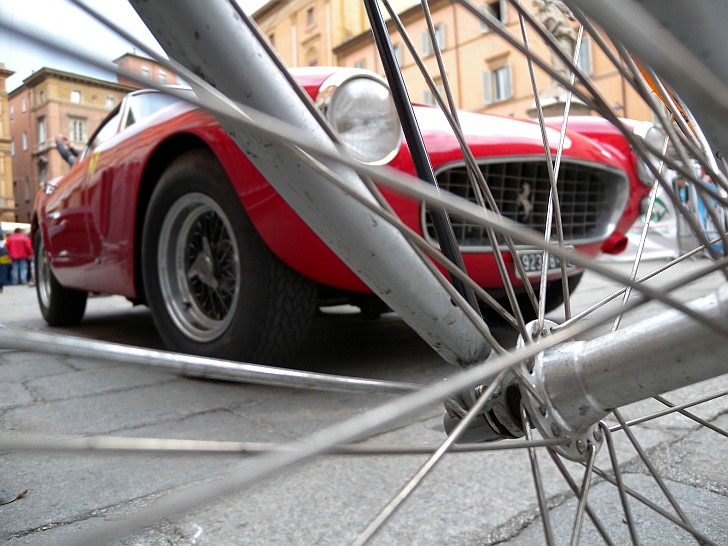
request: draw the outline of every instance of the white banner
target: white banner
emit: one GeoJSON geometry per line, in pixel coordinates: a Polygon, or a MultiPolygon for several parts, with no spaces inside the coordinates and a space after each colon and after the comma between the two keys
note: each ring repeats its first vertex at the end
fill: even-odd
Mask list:
{"type": "MultiPolygon", "coordinates": [[[[674,204],[661,186],[658,190],[649,225],[642,259],[671,259],[699,247],[700,243],[687,222],[682,215],[677,215],[674,204]]],[[[708,212],[705,202],[698,194],[693,183],[676,176],[673,181],[673,187],[682,202],[694,217],[709,240],[716,238],[719,234],[719,229],[724,232],[726,228],[725,209],[718,206],[714,198],[708,198],[718,218],[719,227],[717,230],[708,212]]],[[[642,216],[627,233],[629,244],[623,253],[612,258],[621,261],[631,261],[635,258],[646,219],[642,216]]],[[[701,183],[715,192],[716,187],[708,177],[703,177],[701,183]]],[[[722,244],[716,243],[713,248],[722,253],[722,244]]]]}
{"type": "MultiPolygon", "coordinates": [[[[668,195],[662,188],[658,188],[654,206],[652,212],[643,253],[643,259],[670,259],[676,257],[679,251],[678,240],[678,234],[675,209],[668,195]]],[[[620,261],[632,261],[635,257],[645,224],[645,218],[643,214],[633,225],[627,233],[628,243],[626,250],[620,254],[611,258],[620,261]]]]}

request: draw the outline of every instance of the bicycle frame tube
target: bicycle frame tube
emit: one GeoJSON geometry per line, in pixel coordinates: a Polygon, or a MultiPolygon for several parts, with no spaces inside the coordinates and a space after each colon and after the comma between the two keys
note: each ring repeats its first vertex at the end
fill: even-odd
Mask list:
{"type": "MultiPolygon", "coordinates": [[[[412,327],[449,363],[469,365],[486,359],[492,351],[482,334],[474,322],[461,308],[452,304],[452,293],[424,264],[421,257],[395,228],[385,222],[376,220],[367,208],[330,183],[298,153],[286,145],[250,135],[230,121],[221,121],[223,125],[252,162],[297,213],[363,281],[412,327]]],[[[311,112],[261,42],[237,6],[225,0],[202,2],[191,0],[152,2],[132,0],[132,4],[150,30],[171,57],[201,76],[233,100],[266,114],[275,116],[307,133],[312,141],[330,149],[334,148],[331,138],[311,112]]],[[[375,199],[355,172],[340,165],[326,165],[355,192],[371,201],[375,199]]]]}
{"type": "MultiPolygon", "coordinates": [[[[570,342],[537,356],[533,372],[534,382],[542,393],[552,413],[572,430],[591,426],[615,408],[705,380],[728,372],[726,337],[676,310],[670,310],[590,341],[570,342]]],[[[689,306],[704,316],[721,323],[728,321],[728,285],[724,285],[714,293],[692,302],[689,306]]]]}

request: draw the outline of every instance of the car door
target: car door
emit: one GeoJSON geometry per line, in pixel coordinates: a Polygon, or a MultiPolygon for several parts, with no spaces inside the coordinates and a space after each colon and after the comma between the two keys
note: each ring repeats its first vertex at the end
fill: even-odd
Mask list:
{"type": "Polygon", "coordinates": [[[68,175],[56,184],[51,183],[45,188],[48,195],[45,208],[46,213],[45,217],[48,236],[46,242],[46,248],[55,267],[62,268],[70,268],[82,265],[89,260],[89,248],[86,227],[86,209],[83,196],[83,187],[86,174],[87,162],[79,159],[68,175]]]}
{"type": "Polygon", "coordinates": [[[158,141],[151,137],[158,134],[148,128],[147,120],[161,109],[179,101],[174,97],[150,90],[140,90],[127,95],[121,106],[114,128],[100,130],[90,149],[92,164],[84,184],[85,199],[88,204],[87,222],[90,248],[95,261],[85,272],[85,280],[88,287],[96,291],[128,294],[133,282],[134,227],[136,198],[142,167],[150,147],[158,141]]]}
{"type": "Polygon", "coordinates": [[[118,132],[121,108],[117,106],[96,131],[79,157],[68,175],[57,184],[50,184],[48,189],[50,193],[46,203],[46,219],[48,239],[45,243],[60,280],[65,278],[79,268],[83,268],[95,261],[95,248],[92,244],[93,237],[90,222],[91,215],[88,188],[89,180],[95,177],[99,160],[98,145],[112,135],[118,132]]]}

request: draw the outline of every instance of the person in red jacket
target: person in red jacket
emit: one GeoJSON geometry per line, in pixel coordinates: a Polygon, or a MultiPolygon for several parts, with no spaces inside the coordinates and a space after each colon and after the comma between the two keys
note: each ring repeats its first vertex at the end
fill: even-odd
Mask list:
{"type": "Polygon", "coordinates": [[[6,240],[6,244],[8,255],[12,261],[11,268],[11,284],[26,284],[28,281],[28,260],[33,257],[33,252],[30,238],[22,232],[21,228],[16,228],[13,234],[9,235],[6,240]]]}

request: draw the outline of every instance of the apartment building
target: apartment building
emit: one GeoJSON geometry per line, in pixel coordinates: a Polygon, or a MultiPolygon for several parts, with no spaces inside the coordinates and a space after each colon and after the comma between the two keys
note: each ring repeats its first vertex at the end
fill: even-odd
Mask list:
{"type": "MultiPolygon", "coordinates": [[[[126,53],[113,61],[118,67],[122,71],[136,75],[143,81],[147,81],[161,85],[175,85],[179,83],[177,75],[164,68],[149,58],[135,53],[126,53]]],[[[116,77],[119,84],[137,88],[141,86],[135,81],[120,74],[116,77]]]]}
{"type": "MultiPolygon", "coordinates": [[[[337,46],[366,31],[369,25],[364,4],[361,0],[270,0],[252,15],[254,19],[283,60],[289,66],[324,66],[339,65],[335,50],[337,46]]],[[[390,2],[397,10],[410,5],[416,0],[391,0],[390,2]]]]}
{"type": "Polygon", "coordinates": [[[68,171],[68,166],[55,148],[55,137],[60,134],[66,135],[75,147],[83,147],[90,135],[106,116],[132,88],[125,85],[49,68],[42,68],[24,80],[22,85],[8,94],[8,110],[13,178],[12,194],[15,207],[15,222],[30,222],[35,194],[47,181],[68,171]]]}
{"type": "MultiPolygon", "coordinates": [[[[429,0],[429,7],[436,32],[436,43],[442,54],[448,80],[458,107],[465,110],[525,118],[533,116],[534,103],[527,60],[460,5],[447,0],[429,0]]],[[[271,0],[252,16],[289,66],[319,64],[365,68],[382,74],[383,70],[369,28],[360,0],[271,0]],[[325,28],[331,28],[330,39],[325,41],[321,32],[325,28]]],[[[587,37],[581,44],[580,66],[592,78],[607,101],[623,117],[650,120],[651,114],[641,99],[630,88],[602,51],[587,37]]],[[[419,2],[403,0],[396,11],[429,73],[434,75],[437,86],[442,88],[443,82],[437,71],[435,52],[419,2]]],[[[433,96],[415,64],[413,57],[391,19],[387,17],[391,40],[412,101],[430,104],[434,103],[433,96]]],[[[521,35],[516,9],[504,0],[481,0],[480,5],[505,24],[515,37],[521,35]]],[[[550,59],[550,54],[531,29],[530,46],[545,59],[550,59]]],[[[536,74],[539,90],[548,89],[552,82],[549,76],[537,69],[536,74]]],[[[538,15],[537,2],[527,0],[523,4],[538,15]]],[[[577,106],[577,113],[588,113],[588,109],[577,106]]],[[[551,97],[551,102],[558,106],[558,97],[551,97]]]]}

